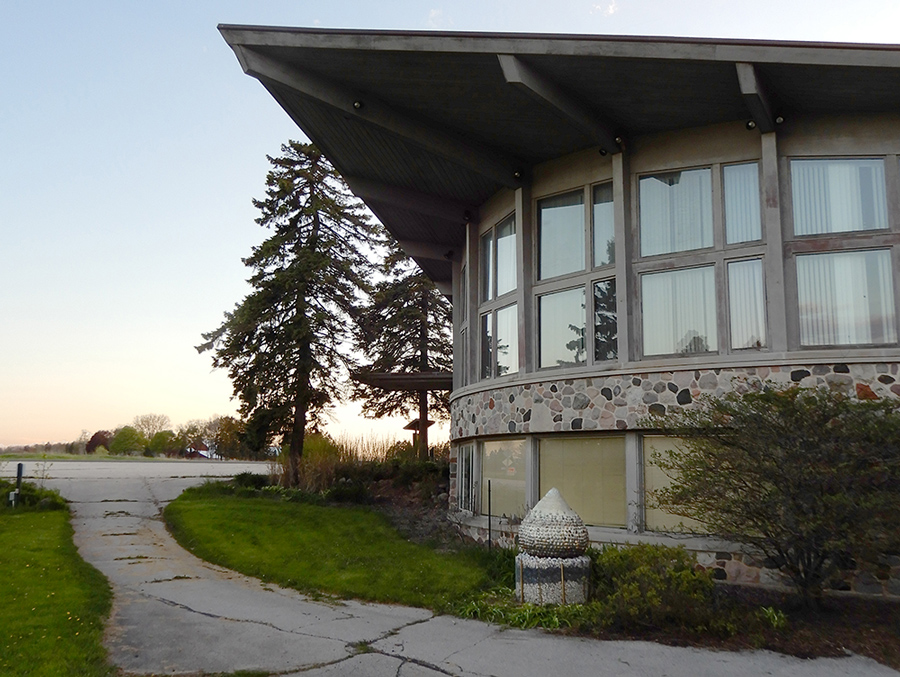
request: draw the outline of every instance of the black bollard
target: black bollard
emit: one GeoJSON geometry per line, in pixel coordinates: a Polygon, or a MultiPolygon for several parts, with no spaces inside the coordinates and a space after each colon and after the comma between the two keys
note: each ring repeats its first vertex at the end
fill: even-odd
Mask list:
{"type": "Polygon", "coordinates": [[[13,508],[17,507],[23,476],[24,464],[18,462],[17,473],[16,489],[9,494],[9,503],[13,508]]]}
{"type": "Polygon", "coordinates": [[[491,480],[488,480],[488,550],[490,551],[492,548],[492,525],[491,521],[492,517],[491,494],[491,480]]]}

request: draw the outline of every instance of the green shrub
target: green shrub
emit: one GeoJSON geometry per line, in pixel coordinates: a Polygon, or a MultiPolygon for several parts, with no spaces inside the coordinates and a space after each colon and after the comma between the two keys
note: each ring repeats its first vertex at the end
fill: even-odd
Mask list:
{"type": "Polygon", "coordinates": [[[599,605],[597,621],[604,627],[616,630],[626,630],[641,627],[661,628],[673,625],[691,629],[709,625],[714,616],[714,581],[708,572],[697,569],[695,558],[684,549],[657,545],[640,544],[626,547],[612,547],[588,551],[592,562],[593,600],[599,605]]]}
{"type": "Polygon", "coordinates": [[[756,390],[699,399],[694,408],[679,410],[650,422],[665,434],[683,439],[683,447],[654,456],[653,460],[672,480],[672,484],[651,494],[651,506],[701,522],[709,533],[724,540],[743,543],[766,556],[792,581],[807,604],[820,597],[825,583],[846,557],[876,563],[879,556],[900,548],[900,491],[900,399],[859,400],[833,390],[760,384],[756,390]]]}
{"type": "Polygon", "coordinates": [[[342,478],[323,494],[325,499],[329,501],[362,504],[371,501],[371,495],[366,484],[342,478]]]}
{"type": "Polygon", "coordinates": [[[258,474],[250,472],[243,472],[236,475],[233,479],[234,486],[243,487],[259,490],[269,485],[269,479],[267,475],[258,474]]]}
{"type": "Polygon", "coordinates": [[[504,586],[454,604],[448,611],[459,616],[524,628],[539,626],[550,629],[569,628],[581,633],[626,632],[641,630],[682,630],[708,633],[722,637],[734,636],[741,625],[736,610],[721,601],[710,574],[695,567],[695,559],[683,549],[652,545],[636,545],[588,551],[592,564],[593,589],[587,603],[563,606],[522,604],[515,603],[514,582],[514,550],[496,549],[478,556],[479,565],[488,570],[490,578],[504,586]]]}
{"type": "MultiPolygon", "coordinates": [[[[29,482],[24,482],[20,489],[17,509],[44,510],[64,510],[68,508],[66,502],[57,491],[43,488],[29,482]]],[[[0,510],[7,508],[9,493],[15,490],[16,486],[14,481],[0,480],[0,510]]]]}

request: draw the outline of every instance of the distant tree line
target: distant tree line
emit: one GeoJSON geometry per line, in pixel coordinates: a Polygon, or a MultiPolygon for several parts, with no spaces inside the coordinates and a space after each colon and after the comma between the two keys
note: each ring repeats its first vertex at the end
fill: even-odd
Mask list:
{"type": "Polygon", "coordinates": [[[169,416],[158,414],[137,415],[131,423],[108,430],[99,430],[92,433],[84,429],[78,439],[70,442],[12,446],[2,449],[7,453],[74,454],[161,457],[184,457],[193,451],[202,450],[203,455],[218,458],[231,459],[262,460],[267,458],[267,449],[260,449],[248,435],[247,429],[243,421],[236,417],[215,415],[205,420],[193,420],[173,427],[169,416]]]}
{"type": "Polygon", "coordinates": [[[118,455],[132,455],[182,457],[198,451],[206,456],[229,459],[234,458],[257,460],[266,458],[266,449],[260,449],[247,438],[247,430],[243,421],[234,417],[217,415],[205,420],[192,420],[178,426],[172,426],[168,416],[153,414],[135,416],[131,425],[122,426],[114,430],[99,430],[92,435],[85,445],[85,453],[108,453],[118,455]]]}

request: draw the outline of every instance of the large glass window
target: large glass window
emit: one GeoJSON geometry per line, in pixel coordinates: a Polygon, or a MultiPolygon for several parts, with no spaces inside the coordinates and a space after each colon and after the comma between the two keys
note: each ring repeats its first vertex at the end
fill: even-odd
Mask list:
{"type": "Polygon", "coordinates": [[[704,168],[673,172],[642,177],[639,182],[641,256],[646,256],[713,247],[711,169],[704,168]]]}
{"type": "Polygon", "coordinates": [[[542,280],[585,269],[585,230],[584,226],[585,216],[584,197],[583,190],[545,199],[538,201],[538,277],[542,280]]]}
{"type": "Polygon", "coordinates": [[[538,300],[539,346],[539,367],[561,367],[585,364],[585,293],[583,287],[563,291],[540,296],[538,300]]]}
{"type": "MultiPolygon", "coordinates": [[[[680,443],[680,439],[658,436],[643,436],[643,468],[644,492],[646,497],[652,497],[653,492],[666,487],[673,481],[654,461],[654,454],[665,455],[668,451],[677,449],[680,443]]],[[[697,521],[668,513],[658,508],[652,508],[645,504],[644,517],[645,529],[661,531],[677,531],[704,532],[703,525],[697,521]]]]}
{"type": "Polygon", "coordinates": [[[667,272],[644,274],[641,278],[642,293],[643,355],[690,354],[718,350],[716,318],[715,277],[713,265],[667,272]]]}
{"type": "Polygon", "coordinates": [[[496,296],[501,296],[515,289],[517,283],[515,223],[515,217],[511,217],[496,227],[496,253],[497,269],[496,273],[497,281],[496,296]]]}
{"type": "Polygon", "coordinates": [[[760,258],[728,263],[728,279],[731,345],[732,349],[759,348],[766,346],[765,297],[762,264],[760,258]]]}
{"type": "Polygon", "coordinates": [[[516,251],[516,231],[515,218],[513,214],[491,230],[483,234],[480,239],[481,255],[481,293],[480,300],[484,302],[503,295],[515,289],[517,284],[516,251]]]}
{"type": "Polygon", "coordinates": [[[791,174],[793,206],[794,234],[798,236],[888,228],[884,167],[882,159],[816,159],[816,160],[791,160],[791,174]]]}
{"type": "Polygon", "coordinates": [[[481,355],[480,374],[483,379],[515,373],[518,371],[518,327],[517,304],[512,304],[481,316],[481,355]]]}
{"type": "Polygon", "coordinates": [[[594,362],[617,359],[617,322],[616,299],[616,283],[614,279],[613,279],[593,283],[594,311],[594,362]]]}
{"type": "Polygon", "coordinates": [[[493,231],[489,231],[480,237],[480,243],[481,266],[480,276],[481,284],[480,299],[482,302],[487,301],[493,298],[494,283],[493,246],[493,231]]]}
{"type": "Polygon", "coordinates": [[[593,263],[594,267],[604,266],[615,262],[615,247],[613,189],[613,183],[609,182],[593,187],[593,263]]]}
{"type": "Polygon", "coordinates": [[[897,336],[890,250],[865,251],[802,255],[796,256],[800,329],[800,342],[802,346],[873,344],[896,343],[897,336]]]}
{"type": "Polygon", "coordinates": [[[496,374],[500,376],[518,372],[518,329],[517,306],[514,304],[498,310],[496,314],[497,322],[497,330],[496,353],[497,357],[496,374]]]}
{"type": "Polygon", "coordinates": [[[481,487],[481,512],[486,515],[503,516],[524,516],[526,506],[525,459],[526,439],[504,439],[506,440],[482,442],[481,447],[482,452],[481,465],[482,480],[481,487]]]}
{"type": "Polygon", "coordinates": [[[554,487],[558,489],[566,501],[587,525],[625,527],[627,520],[627,509],[625,471],[625,446],[624,437],[596,437],[579,439],[565,438],[540,440],[539,453],[540,458],[539,483],[541,496],[554,487]]]}
{"type": "Polygon", "coordinates": [[[723,171],[726,240],[728,244],[756,241],[761,239],[760,199],[759,190],[759,171],[757,163],[726,166],[723,171]]]}
{"type": "Polygon", "coordinates": [[[474,513],[477,507],[475,502],[477,482],[475,480],[475,473],[474,450],[472,444],[465,444],[458,447],[457,460],[457,505],[460,510],[474,513]]]}

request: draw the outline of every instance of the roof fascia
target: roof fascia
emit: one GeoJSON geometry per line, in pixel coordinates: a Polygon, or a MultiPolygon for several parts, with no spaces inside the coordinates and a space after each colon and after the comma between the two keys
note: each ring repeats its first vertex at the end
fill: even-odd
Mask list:
{"type": "Polygon", "coordinates": [[[466,33],[350,30],[220,25],[219,30],[229,45],[360,50],[375,52],[381,51],[469,53],[634,58],[638,59],[707,61],[900,68],[900,45],[782,41],[726,40],[669,37],[466,33]]]}

